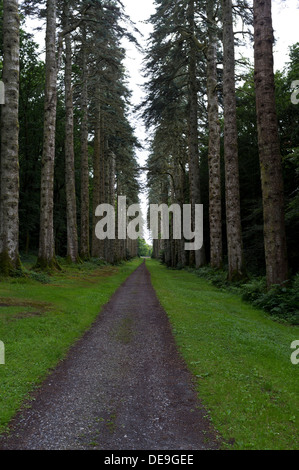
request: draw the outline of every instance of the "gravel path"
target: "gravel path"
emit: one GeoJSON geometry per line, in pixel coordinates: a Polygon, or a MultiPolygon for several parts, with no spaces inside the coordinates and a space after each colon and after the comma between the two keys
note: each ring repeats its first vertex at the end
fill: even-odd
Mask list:
{"type": "Polygon", "coordinates": [[[30,407],[20,412],[13,421],[10,437],[0,439],[0,449],[64,450],[89,449],[118,450],[186,450],[217,449],[218,445],[215,434],[205,416],[205,411],[198,400],[192,384],[192,378],[177,350],[166,313],[160,305],[150,281],[150,275],[144,262],[115,293],[90,329],[71,349],[66,359],[62,361],[35,394],[30,407]]]}

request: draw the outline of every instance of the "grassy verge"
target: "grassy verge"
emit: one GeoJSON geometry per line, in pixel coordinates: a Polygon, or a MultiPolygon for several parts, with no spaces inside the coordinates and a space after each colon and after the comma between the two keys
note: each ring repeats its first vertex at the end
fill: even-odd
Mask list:
{"type": "Polygon", "coordinates": [[[299,365],[292,365],[290,358],[292,351],[289,347],[294,340],[299,340],[299,327],[276,323],[265,313],[243,302],[240,296],[219,290],[208,282],[189,272],[169,270],[152,259],[145,262],[151,273],[152,282],[161,303],[169,316],[179,348],[195,378],[198,392],[216,429],[220,432],[225,442],[222,447],[233,449],[254,449],[259,450],[298,449],[299,436],[298,427],[299,411],[298,389],[299,365]]]}
{"type": "Polygon", "coordinates": [[[96,318],[101,308],[109,299],[113,293],[137,267],[141,261],[136,259],[118,266],[99,266],[94,263],[84,263],[75,267],[64,265],[63,271],[52,277],[36,274],[36,277],[0,280],[0,339],[5,345],[5,365],[0,365],[0,433],[4,432],[9,421],[30,393],[46,376],[49,372],[65,355],[70,347],[88,328],[96,318]]]}

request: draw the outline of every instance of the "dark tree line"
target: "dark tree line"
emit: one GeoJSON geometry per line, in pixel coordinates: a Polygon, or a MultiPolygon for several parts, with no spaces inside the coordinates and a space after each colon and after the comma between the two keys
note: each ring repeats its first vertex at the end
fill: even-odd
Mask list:
{"type": "Polygon", "coordinates": [[[137,44],[134,34],[134,27],[125,15],[122,3],[117,1],[92,1],[26,0],[19,5],[16,0],[2,0],[3,18],[1,22],[1,57],[2,79],[5,85],[6,95],[5,105],[1,107],[1,127],[0,270],[1,274],[12,274],[20,268],[19,251],[38,251],[37,269],[59,269],[56,255],[65,256],[73,263],[93,257],[102,258],[113,263],[137,254],[137,241],[125,240],[99,240],[94,236],[95,208],[103,202],[114,205],[119,195],[126,195],[128,205],[139,201],[138,167],[135,153],[138,143],[128,117],[130,106],[130,93],[126,84],[126,72],[123,65],[125,54],[120,41],[125,37],[137,44]],[[34,34],[25,33],[23,22],[30,17],[44,21],[46,33],[44,62],[40,59],[37,45],[34,41],[34,34]]]}
{"type": "Polygon", "coordinates": [[[292,48],[290,65],[283,73],[274,75],[272,50],[274,41],[271,13],[271,1],[253,1],[253,9],[246,0],[233,2],[229,0],[197,2],[190,0],[169,1],[156,0],[156,12],[149,20],[153,26],[145,60],[146,93],[147,97],[141,107],[143,117],[153,136],[150,145],[151,151],[148,161],[148,179],[150,203],[204,204],[204,246],[200,253],[186,252],[180,240],[154,240],[153,256],[160,257],[169,266],[202,266],[208,262],[213,268],[220,268],[227,263],[229,280],[246,279],[248,272],[259,273],[266,271],[268,286],[285,282],[298,270],[298,252],[295,248],[299,214],[294,209],[298,193],[298,162],[297,158],[298,136],[290,117],[295,115],[298,123],[298,110],[291,102],[290,77],[297,66],[296,45],[292,48]],[[250,65],[246,59],[236,61],[235,47],[242,44],[244,36],[249,38],[254,49],[254,66],[250,65]],[[239,31],[235,30],[237,22],[243,24],[239,31]],[[286,147],[285,142],[291,131],[292,135],[286,147]],[[291,178],[289,171],[293,164],[294,174],[291,178]],[[294,225],[288,224],[290,216],[294,225]]]}

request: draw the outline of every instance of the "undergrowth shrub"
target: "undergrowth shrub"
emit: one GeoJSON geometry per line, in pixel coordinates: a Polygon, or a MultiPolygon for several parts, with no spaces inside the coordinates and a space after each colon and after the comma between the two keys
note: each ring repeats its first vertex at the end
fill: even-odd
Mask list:
{"type": "Polygon", "coordinates": [[[30,271],[28,274],[29,277],[34,280],[43,284],[48,284],[52,281],[51,280],[50,276],[43,272],[40,272],[30,271]]]}
{"type": "Polygon", "coordinates": [[[229,282],[226,269],[217,270],[209,266],[205,266],[198,269],[188,270],[196,273],[196,275],[209,281],[215,286],[241,295],[243,301],[249,302],[254,306],[268,312],[275,320],[288,322],[295,325],[299,325],[299,273],[291,279],[289,283],[285,285],[275,285],[268,291],[265,277],[256,277],[246,281],[233,282],[229,282]]]}
{"type": "Polygon", "coordinates": [[[263,309],[268,312],[274,317],[278,319],[282,319],[295,325],[299,325],[299,291],[297,285],[298,281],[294,281],[289,287],[277,285],[273,286],[273,288],[265,292],[260,293],[252,303],[255,306],[263,309]]]}
{"type": "Polygon", "coordinates": [[[189,268],[188,270],[195,273],[196,275],[209,281],[214,285],[217,287],[222,288],[228,288],[230,284],[227,278],[227,272],[223,269],[215,269],[210,266],[203,266],[202,268],[196,269],[189,268]]]}

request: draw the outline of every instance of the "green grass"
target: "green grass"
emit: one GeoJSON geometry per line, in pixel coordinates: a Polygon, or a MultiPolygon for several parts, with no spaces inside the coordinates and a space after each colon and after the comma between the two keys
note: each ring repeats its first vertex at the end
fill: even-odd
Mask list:
{"type": "Polygon", "coordinates": [[[95,263],[84,263],[75,267],[65,264],[62,272],[50,277],[22,277],[10,280],[0,279],[0,339],[5,345],[5,365],[0,365],[0,433],[5,431],[10,420],[24,401],[36,387],[66,354],[71,345],[84,333],[96,318],[102,307],[110,298],[113,293],[136,268],[140,264],[141,260],[136,259],[118,266],[99,266],[95,263]]]}
{"type": "Polygon", "coordinates": [[[151,259],[145,262],[151,273],[152,282],[159,298],[170,319],[178,346],[195,378],[196,386],[200,397],[214,426],[220,433],[224,441],[223,448],[237,449],[274,450],[299,449],[298,416],[299,403],[298,392],[299,365],[292,365],[290,358],[292,351],[289,347],[294,340],[299,340],[299,327],[274,322],[267,314],[243,302],[240,296],[219,290],[208,282],[189,272],[170,270],[151,259]]]}

